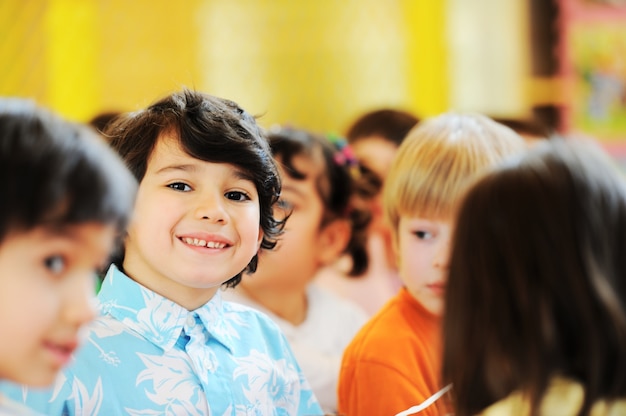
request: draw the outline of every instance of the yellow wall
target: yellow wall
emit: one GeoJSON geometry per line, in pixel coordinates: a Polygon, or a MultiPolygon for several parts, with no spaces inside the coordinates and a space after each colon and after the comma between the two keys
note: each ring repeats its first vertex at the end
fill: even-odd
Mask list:
{"type": "Polygon", "coordinates": [[[342,132],[353,117],[366,110],[382,106],[401,107],[425,116],[444,111],[448,105],[444,1],[418,0],[369,0],[296,2],[288,0],[187,0],[180,2],[158,0],[3,0],[0,5],[0,95],[15,95],[31,97],[73,119],[85,121],[100,111],[137,109],[171,91],[187,86],[235,100],[253,113],[261,115],[261,124],[290,123],[318,130],[342,132]]]}
{"type": "Polygon", "coordinates": [[[43,21],[43,33],[45,41],[44,50],[44,67],[47,74],[46,92],[45,99],[49,106],[77,119],[85,119],[98,110],[98,104],[101,91],[97,84],[97,80],[100,76],[98,60],[100,46],[98,39],[97,5],[92,2],[85,2],[77,0],[49,0],[43,21]]]}
{"type": "Polygon", "coordinates": [[[34,97],[47,103],[47,86],[48,74],[45,53],[47,44],[45,34],[45,11],[49,8],[46,1],[37,2],[29,1],[10,0],[0,2],[0,95],[34,97]]]}

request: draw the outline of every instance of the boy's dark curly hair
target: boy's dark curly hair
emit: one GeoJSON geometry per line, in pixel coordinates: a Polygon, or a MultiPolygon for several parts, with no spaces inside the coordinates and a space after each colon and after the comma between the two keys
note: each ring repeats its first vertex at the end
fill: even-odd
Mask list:
{"type": "MultiPolygon", "coordinates": [[[[276,219],[273,214],[273,206],[279,197],[281,185],[276,166],[263,131],[258,125],[254,117],[231,101],[195,91],[185,89],[169,95],[143,110],[118,117],[104,132],[112,147],[117,150],[140,183],[145,174],[149,158],[160,136],[164,133],[173,132],[179,138],[181,146],[190,156],[207,162],[231,164],[243,169],[255,185],[259,195],[260,211],[260,225],[263,231],[261,249],[274,249],[277,237],[283,232],[284,220],[276,219]]],[[[241,280],[242,272],[252,273],[256,271],[259,255],[255,255],[245,269],[223,284],[227,287],[235,287],[241,280]]],[[[120,268],[123,261],[123,252],[115,258],[115,264],[120,268]]]]}

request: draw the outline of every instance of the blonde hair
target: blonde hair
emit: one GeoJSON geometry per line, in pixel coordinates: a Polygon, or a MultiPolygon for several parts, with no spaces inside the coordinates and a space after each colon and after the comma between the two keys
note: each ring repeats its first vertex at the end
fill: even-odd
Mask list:
{"type": "Polygon", "coordinates": [[[469,182],[476,174],[511,154],[522,151],[525,147],[524,140],[511,129],[481,114],[446,113],[423,121],[410,131],[400,147],[386,179],[383,194],[385,216],[391,226],[395,241],[400,216],[421,216],[437,219],[446,218],[454,213],[456,204],[469,182]]]}

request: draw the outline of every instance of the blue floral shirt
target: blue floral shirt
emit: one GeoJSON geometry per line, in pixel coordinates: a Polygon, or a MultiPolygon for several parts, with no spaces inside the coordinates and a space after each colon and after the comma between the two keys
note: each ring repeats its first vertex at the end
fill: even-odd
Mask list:
{"type": "Polygon", "coordinates": [[[196,310],[190,311],[136,283],[112,265],[98,296],[101,315],[90,326],[87,340],[78,351],[73,362],[61,373],[52,389],[43,391],[4,385],[2,389],[4,393],[47,415],[250,415],[319,415],[323,413],[283,335],[275,324],[264,315],[250,308],[222,300],[218,291],[211,301],[196,310]]]}

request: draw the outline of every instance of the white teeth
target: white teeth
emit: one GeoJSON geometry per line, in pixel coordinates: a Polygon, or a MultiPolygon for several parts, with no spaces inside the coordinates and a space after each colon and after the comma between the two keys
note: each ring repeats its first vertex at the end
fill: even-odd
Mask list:
{"type": "Polygon", "coordinates": [[[225,245],[224,243],[212,242],[207,242],[206,245],[209,248],[221,248],[225,247],[225,245]]]}
{"type": "Polygon", "coordinates": [[[187,244],[195,246],[220,249],[225,247],[226,245],[225,243],[221,243],[212,241],[206,242],[208,241],[192,238],[183,238],[182,240],[187,244]]]}

